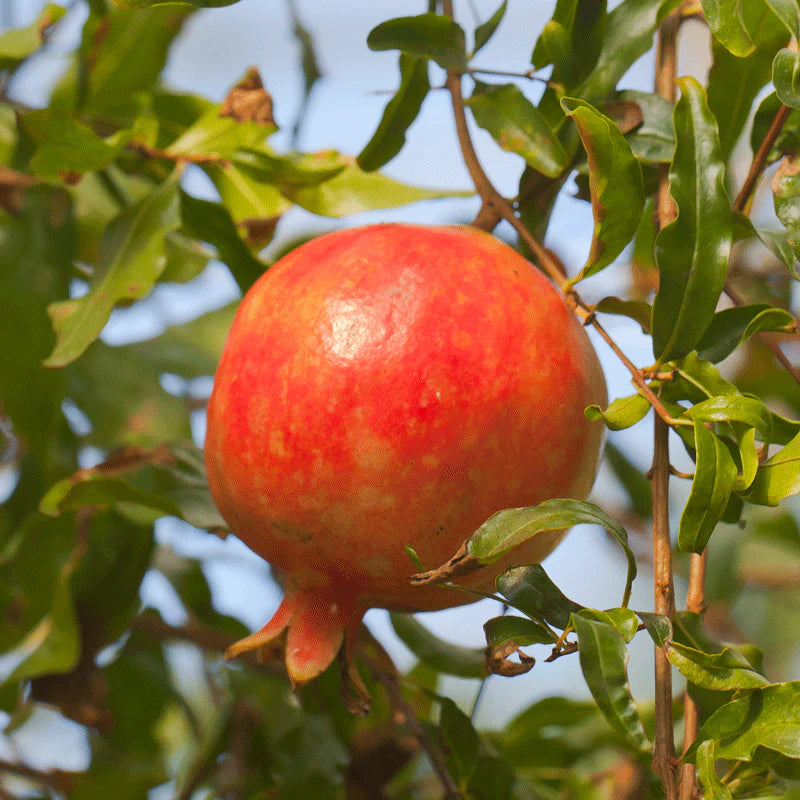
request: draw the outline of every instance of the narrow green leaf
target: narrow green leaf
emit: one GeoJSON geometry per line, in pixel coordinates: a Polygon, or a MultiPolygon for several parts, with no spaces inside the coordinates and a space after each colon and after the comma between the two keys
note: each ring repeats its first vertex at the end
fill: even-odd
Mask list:
{"type": "Polygon", "coordinates": [[[240,237],[227,209],[220,204],[196,198],[180,191],[180,212],[183,231],[190,237],[207,242],[216,248],[218,258],[228,266],[243,294],[267,268],[266,264],[253,256],[240,237]]]}
{"type": "Polygon", "coordinates": [[[209,491],[201,452],[192,446],[163,445],[151,451],[142,451],[136,448],[121,451],[116,459],[89,470],[81,470],[55,484],[41,500],[40,508],[43,513],[54,516],[86,507],[103,508],[116,508],[136,519],[151,520],[166,515],[175,516],[196,527],[212,531],[226,531],[227,526],[215,506],[209,491]],[[146,510],[149,514],[133,513],[131,506],[146,510]]]}
{"type": "Polygon", "coordinates": [[[661,19],[679,4],[679,0],[624,0],[607,15],[602,45],[595,64],[575,94],[591,101],[605,99],[610,96],[620,79],[638,59],[652,48],[655,30],[661,19]]]}
{"type": "Polygon", "coordinates": [[[536,644],[554,644],[557,638],[552,631],[533,618],[504,615],[487,620],[483,626],[487,644],[491,648],[498,648],[502,646],[511,644],[515,647],[521,647],[536,644]]]}
{"type": "Polygon", "coordinates": [[[334,177],[315,186],[284,192],[285,196],[293,202],[311,212],[322,216],[338,218],[376,209],[393,208],[425,200],[442,198],[471,196],[475,192],[444,189],[430,189],[403,183],[377,172],[363,172],[355,163],[351,163],[334,177]]]}
{"type": "Polygon", "coordinates": [[[769,6],[777,17],[781,20],[796,40],[800,40],[800,7],[797,0],[763,0],[769,6]]]}
{"type": "Polygon", "coordinates": [[[115,160],[132,135],[132,130],[122,130],[104,139],[97,135],[92,129],[73,118],[48,108],[19,114],[20,125],[37,146],[30,163],[30,169],[33,174],[48,178],[56,178],[70,172],[84,173],[103,169],[115,160]]]}
{"type": "Polygon", "coordinates": [[[703,688],[719,691],[760,688],[768,684],[768,680],[753,668],[752,664],[735,648],[723,645],[710,639],[703,629],[699,613],[679,612],[673,621],[674,638],[666,644],[666,650],[669,661],[692,683],[703,688]]]}
{"type": "Polygon", "coordinates": [[[502,3],[487,21],[476,27],[474,34],[474,45],[472,55],[473,57],[489,41],[502,21],[506,11],[507,5],[507,0],[502,0],[502,3]]]}
{"type": "Polygon", "coordinates": [[[52,304],[48,310],[58,339],[53,351],[44,363],[52,367],[61,367],[75,360],[100,334],[108,319],[115,304],[120,301],[137,299],[146,296],[165,267],[164,243],[165,235],[180,225],[178,207],[178,184],[173,176],[142,200],[125,210],[113,220],[104,233],[100,246],[100,257],[87,294],[79,298],[52,304]]]}
{"type": "Polygon", "coordinates": [[[686,756],[690,761],[695,758],[699,744],[708,740],[716,741],[715,757],[732,760],[751,761],[755,755],[757,748],[762,747],[772,750],[794,759],[800,759],[800,680],[768,686],[736,697],[713,713],[701,726],[696,741],[698,746],[693,747],[686,756]]]}
{"type": "Polygon", "coordinates": [[[444,69],[463,71],[467,66],[466,38],[463,30],[457,23],[445,16],[431,13],[397,18],[381,23],[370,32],[367,38],[368,47],[374,51],[399,50],[412,56],[432,59],[444,69]]]}
{"type": "Polygon", "coordinates": [[[422,661],[431,666],[439,672],[465,678],[483,678],[488,674],[484,649],[473,649],[443,641],[436,636],[410,614],[391,612],[390,619],[393,629],[404,644],[422,661]]]}
{"type": "Polygon", "coordinates": [[[698,354],[701,358],[714,362],[722,361],[748,339],[757,333],[768,331],[772,332],[781,331],[790,332],[795,326],[794,317],[789,312],[766,303],[757,303],[748,305],[731,307],[715,313],[710,325],[697,345],[698,354]]]}
{"type": "Polygon", "coordinates": [[[602,622],[611,622],[617,629],[623,637],[626,643],[630,643],[639,629],[639,620],[635,612],[627,608],[613,608],[599,612],[589,609],[585,609],[581,612],[582,616],[596,619],[602,622]]]}
{"type": "Polygon", "coordinates": [[[629,145],[614,122],[585,101],[565,97],[560,101],[565,113],[575,121],[589,161],[589,177],[594,223],[593,237],[590,252],[585,265],[571,281],[573,283],[598,272],[611,263],[632,239],[639,226],[644,206],[644,192],[641,168],[629,145]]]}
{"type": "Polygon", "coordinates": [[[659,95],[631,90],[626,90],[618,93],[617,100],[621,102],[635,102],[642,112],[642,123],[625,136],[634,155],[641,161],[654,164],[671,162],[674,154],[675,146],[675,136],[672,121],[673,105],[659,95]]]}
{"type": "Polygon", "coordinates": [[[66,12],[65,8],[49,2],[44,8],[35,22],[27,27],[0,32],[0,69],[14,69],[21,63],[36,52],[44,44],[44,36],[49,28],[56,24],[66,12]]]}
{"type": "Polygon", "coordinates": [[[669,617],[649,612],[637,612],[637,614],[644,624],[648,632],[656,645],[661,648],[665,649],[672,637],[672,624],[669,617]]]}
{"type": "Polygon", "coordinates": [[[647,519],[652,515],[652,498],[649,480],[639,467],[635,465],[623,450],[607,440],[604,452],[604,460],[609,466],[627,494],[630,508],[641,517],[647,519]]]}
{"type": "Polygon", "coordinates": [[[562,84],[568,89],[575,87],[591,73],[599,57],[606,28],[606,0],[558,0],[552,18],[545,26],[536,43],[532,56],[532,63],[538,70],[549,64],[553,65],[552,80],[562,84]]]}
{"type": "Polygon", "coordinates": [[[796,109],[800,109],[800,54],[785,47],[776,54],[773,63],[773,81],[778,98],[786,105],[796,109]]]}
{"type": "Polygon", "coordinates": [[[790,35],[765,4],[748,2],[741,6],[747,27],[757,47],[749,56],[742,58],[733,55],[722,45],[715,40],[712,44],[713,63],[709,75],[707,87],[709,106],[716,118],[719,128],[722,157],[728,159],[750,117],[753,102],[764,86],[772,79],[773,59],[778,50],[787,44],[790,35]],[[738,80],[729,80],[734,73],[738,80]]]}
{"type": "Polygon", "coordinates": [[[601,612],[592,611],[573,614],[570,621],[577,634],[581,668],[589,688],[598,706],[611,725],[632,745],[640,750],[649,749],[650,745],[630,691],[627,673],[627,664],[629,657],[624,637],[610,619],[603,621],[601,612]]]}
{"type": "Polygon", "coordinates": [[[800,493],[800,434],[797,434],[792,440],[759,467],[755,478],[746,497],[747,501],[758,505],[776,506],[784,498],[800,493]]]}
{"type": "Polygon", "coordinates": [[[737,422],[756,429],[760,435],[763,442],[769,442],[771,431],[771,419],[769,410],[760,399],[743,395],[727,394],[713,397],[696,404],[691,408],[687,410],[686,415],[695,421],[706,422],[737,422]]]}
{"type": "Polygon", "coordinates": [[[721,158],[716,124],[707,104],[704,90],[692,77],[678,80],[682,95],[676,106],[674,118],[677,144],[670,175],[670,190],[678,209],[678,217],[660,232],[656,240],[655,251],[661,278],[653,309],[653,346],[655,357],[662,361],[687,352],[699,342],[713,318],[717,302],[725,282],[732,240],[730,206],[724,184],[724,165],[721,158]]]}
{"type": "Polygon", "coordinates": [[[744,22],[740,8],[740,0],[703,0],[702,4],[705,18],[715,38],[737,57],[743,57],[752,53],[755,47],[750,37],[744,22]]]}
{"type": "Polygon", "coordinates": [[[468,716],[461,711],[451,699],[443,698],[440,702],[441,710],[439,723],[442,740],[449,753],[451,762],[455,768],[455,778],[462,781],[468,779],[475,769],[479,747],[479,738],[468,716]]]}
{"type": "Polygon", "coordinates": [[[169,154],[175,156],[199,154],[215,155],[221,158],[231,156],[239,150],[258,147],[277,127],[273,125],[264,125],[253,121],[241,122],[231,117],[220,115],[220,106],[212,106],[181,133],[166,149],[169,154]]]}
{"type": "Polygon", "coordinates": [[[571,614],[579,612],[583,607],[566,597],[551,580],[540,564],[512,568],[500,574],[496,579],[497,589],[508,600],[511,605],[535,620],[543,620],[563,630],[568,626],[571,614]]]}
{"type": "MultiPolygon", "coordinates": [[[[757,153],[760,146],[764,140],[776,116],[784,105],[773,90],[760,102],[753,118],[750,134],[750,145],[753,156],[757,153]]],[[[784,155],[800,148],[800,111],[793,109],[790,113],[767,156],[767,163],[772,163],[784,155]]]]}
{"type": "Polygon", "coordinates": [[[724,442],[705,426],[704,422],[694,419],[694,430],[696,457],[695,473],[689,497],[681,517],[678,534],[678,546],[682,551],[702,553],[715,527],[723,515],[737,478],[737,468],[732,456],[724,442]]]}
{"type": "Polygon", "coordinates": [[[376,131],[357,157],[357,162],[361,169],[368,172],[378,169],[399,153],[405,143],[407,130],[415,120],[430,89],[428,60],[401,53],[399,59],[399,67],[401,82],[397,92],[388,103],[376,131]]]}
{"type": "Polygon", "coordinates": [[[518,87],[513,84],[491,85],[476,81],[474,90],[470,98],[466,101],[478,125],[488,131],[502,149],[521,155],[530,166],[549,177],[558,177],[568,165],[569,158],[562,144],[550,128],[541,112],[526,98],[518,87]]]}
{"type": "Polygon", "coordinates": [[[517,546],[543,531],[564,529],[580,524],[600,525],[613,535],[624,549],[628,563],[626,585],[621,605],[626,605],[630,594],[630,588],[636,575],[636,563],[629,546],[626,530],[593,503],[568,499],[552,499],[535,506],[504,510],[496,513],[480,526],[466,543],[467,555],[486,565],[495,561],[517,546]]]}
{"type": "MultiPolygon", "coordinates": [[[[638,300],[626,300],[613,296],[608,296],[601,299],[595,306],[596,310],[603,313],[608,313],[627,317],[635,321],[640,327],[645,334],[649,334],[651,329],[652,307],[647,302],[638,300]]],[[[648,215],[645,214],[643,219],[648,215]]]]}
{"type": "Polygon", "coordinates": [[[591,420],[603,420],[608,428],[615,431],[626,429],[631,427],[643,419],[649,411],[651,406],[648,400],[637,393],[626,397],[614,399],[605,410],[601,410],[599,406],[593,405],[585,408],[585,416],[591,420]]]}
{"type": "Polygon", "coordinates": [[[758,238],[771,253],[780,261],[784,264],[792,277],[796,280],[800,281],[800,273],[797,268],[797,254],[795,249],[789,241],[789,236],[788,231],[781,231],[758,228],[755,231],[758,238]]]}
{"type": "Polygon", "coordinates": [[[709,800],[733,800],[733,796],[729,788],[722,783],[715,770],[716,757],[714,740],[709,740],[702,743],[696,753],[697,775],[698,779],[704,790],[704,799],[709,800]]]}

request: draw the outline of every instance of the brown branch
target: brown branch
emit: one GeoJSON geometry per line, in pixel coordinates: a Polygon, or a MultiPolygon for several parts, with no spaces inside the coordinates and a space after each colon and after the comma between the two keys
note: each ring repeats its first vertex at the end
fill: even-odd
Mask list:
{"type": "MultiPolygon", "coordinates": [[[[671,618],[674,612],[674,594],[669,513],[669,481],[670,475],[669,430],[663,418],[654,418],[654,453],[651,471],[651,488],[653,512],[653,525],[654,611],[671,618]]],[[[666,800],[677,800],[673,722],[672,669],[663,648],[655,647],[655,739],[652,765],[664,784],[666,800]]],[[[673,13],[662,22],[658,32],[656,56],[655,91],[674,105],[676,95],[675,81],[677,66],[677,39],[680,22],[679,13],[673,13]]],[[[657,228],[662,229],[672,221],[676,214],[676,205],[670,193],[668,168],[664,164],[659,171],[659,181],[655,201],[657,228]]]]}
{"type": "Polygon", "coordinates": [[[47,770],[40,770],[18,762],[11,762],[0,758],[0,772],[19,777],[50,788],[59,794],[66,797],[71,793],[77,773],[57,769],[47,770]]]}
{"type": "Polygon", "coordinates": [[[187,164],[185,163],[212,165],[227,167],[231,167],[231,160],[215,154],[205,153],[173,153],[168,150],[149,146],[140,141],[134,140],[125,147],[143,158],[149,158],[167,160],[177,164],[187,164]]]}
{"type": "MultiPolygon", "coordinates": [[[[687,610],[700,614],[705,610],[705,596],[704,589],[707,559],[707,550],[701,554],[692,553],[690,560],[689,583],[687,593],[687,610]]],[[[696,738],[699,728],[699,709],[687,691],[684,700],[684,718],[683,753],[687,751],[696,738]]],[[[680,769],[680,800],[693,800],[697,794],[697,783],[695,766],[686,762],[680,769]]]]}
{"type": "Polygon", "coordinates": [[[445,800],[460,800],[463,796],[449,771],[443,754],[430,738],[427,731],[418,718],[412,707],[405,701],[401,689],[394,676],[389,674],[377,664],[362,651],[360,655],[361,660],[369,669],[373,676],[383,687],[395,712],[395,718],[404,722],[413,734],[427,755],[434,770],[443,788],[445,800]]]}
{"type": "MultiPolygon", "coordinates": [[[[448,71],[446,85],[451,97],[457,136],[464,161],[476,190],[484,203],[478,218],[492,218],[491,209],[495,209],[507,221],[512,225],[541,268],[560,289],[584,323],[593,327],[627,368],[635,385],[651,404],[658,415],[671,427],[679,423],[671,415],[644,378],[641,372],[627,357],[598,321],[592,308],[583,301],[575,289],[568,282],[562,264],[531,233],[514,211],[512,204],[496,190],[483,168],[475,150],[469,131],[461,89],[461,75],[454,71],[448,71]]],[[[452,17],[452,0],[444,0],[443,9],[445,14],[452,17]]]]}
{"type": "Polygon", "coordinates": [[[752,161],[747,175],[732,207],[735,212],[749,213],[756,185],[763,171],[767,165],[768,156],[788,117],[791,112],[791,108],[785,105],[781,105],[773,120],[752,161]]]}

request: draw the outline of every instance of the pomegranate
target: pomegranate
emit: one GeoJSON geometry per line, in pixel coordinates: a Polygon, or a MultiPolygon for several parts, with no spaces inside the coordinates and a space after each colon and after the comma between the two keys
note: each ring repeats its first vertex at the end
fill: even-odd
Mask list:
{"type": "MultiPolygon", "coordinates": [[[[410,544],[426,567],[439,566],[490,515],[503,508],[535,504],[553,497],[585,498],[594,480],[603,428],[583,417],[585,405],[605,402],[605,384],[597,358],[581,325],[546,278],[509,246],[474,228],[382,224],[329,233],[297,248],[274,265],[246,294],[236,315],[215,378],[208,410],[206,457],[210,487],[218,507],[236,534],[252,549],[286,574],[285,597],[266,627],[231,647],[228,656],[271,645],[284,636],[287,674],[296,685],[322,673],[346,641],[347,654],[366,609],[431,610],[471,601],[468,595],[438,586],[414,587],[408,581],[415,570],[405,547],[410,544]]],[[[511,564],[538,562],[556,546],[564,532],[539,535],[496,564],[461,579],[465,585],[491,592],[495,575],[511,564]]]]}

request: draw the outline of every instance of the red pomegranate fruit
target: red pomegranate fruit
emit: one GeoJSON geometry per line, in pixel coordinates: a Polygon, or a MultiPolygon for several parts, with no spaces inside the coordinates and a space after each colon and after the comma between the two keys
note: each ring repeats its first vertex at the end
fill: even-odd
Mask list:
{"type": "MultiPolygon", "coordinates": [[[[406,610],[431,610],[469,602],[469,595],[437,586],[413,587],[409,579],[415,571],[405,547],[410,544],[426,567],[439,566],[486,519],[500,509],[534,504],[553,497],[585,498],[594,480],[603,429],[583,416],[586,405],[605,402],[605,384],[598,360],[582,327],[550,282],[511,247],[473,228],[383,224],[338,231],[309,241],[280,260],[249,289],[235,317],[215,378],[208,410],[206,458],[211,493],[232,530],[253,550],[285,573],[285,597],[268,625],[230,648],[228,656],[269,645],[285,635],[285,659],[291,681],[301,684],[323,672],[346,641],[350,646],[365,611],[372,607],[406,610]]],[[[564,532],[538,535],[498,563],[460,579],[465,585],[492,592],[495,575],[511,564],[538,562],[556,546],[564,532]]]]}

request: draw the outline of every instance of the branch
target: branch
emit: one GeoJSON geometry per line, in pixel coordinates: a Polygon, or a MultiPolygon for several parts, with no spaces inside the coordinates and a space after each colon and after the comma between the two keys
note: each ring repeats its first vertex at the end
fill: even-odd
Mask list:
{"type": "MultiPolygon", "coordinates": [[[[654,418],[654,453],[651,471],[651,488],[653,511],[653,526],[654,612],[671,618],[674,612],[674,594],[669,513],[669,481],[670,475],[669,430],[663,418],[654,418]]],[[[672,669],[663,648],[655,647],[655,741],[653,753],[653,766],[663,783],[667,800],[675,800],[677,796],[672,703],[672,669]]],[[[656,57],[655,89],[658,94],[674,104],[676,92],[675,81],[677,65],[677,38],[680,21],[679,13],[673,13],[662,22],[658,33],[656,57]]],[[[656,206],[657,228],[662,229],[672,221],[676,214],[676,206],[670,193],[668,169],[663,164],[659,171],[659,181],[655,201],[656,206]]]]}
{"type": "Polygon", "coordinates": [[[791,108],[785,105],[781,105],[772,122],[754,157],[747,175],[732,207],[735,212],[749,213],[756,184],[767,164],[768,156],[788,117],[791,112],[791,108]]]}
{"type": "MultiPolygon", "coordinates": [[[[650,402],[658,416],[669,426],[678,425],[644,378],[641,371],[631,362],[597,320],[593,308],[586,304],[567,280],[563,267],[550,251],[535,238],[516,214],[511,203],[496,190],[483,168],[475,150],[469,131],[461,89],[461,75],[453,70],[447,72],[446,87],[451,97],[457,136],[464,161],[476,190],[484,202],[478,218],[494,222],[493,209],[512,225],[541,268],[560,289],[585,325],[591,325],[605,341],[630,372],[633,382],[642,394],[650,402]]],[[[452,18],[452,0],[444,0],[443,5],[444,14],[452,18]]]]}
{"type": "Polygon", "coordinates": [[[55,769],[49,770],[40,770],[18,762],[10,762],[0,758],[0,773],[5,773],[19,777],[50,788],[66,798],[71,793],[74,781],[78,773],[55,769]]]}

